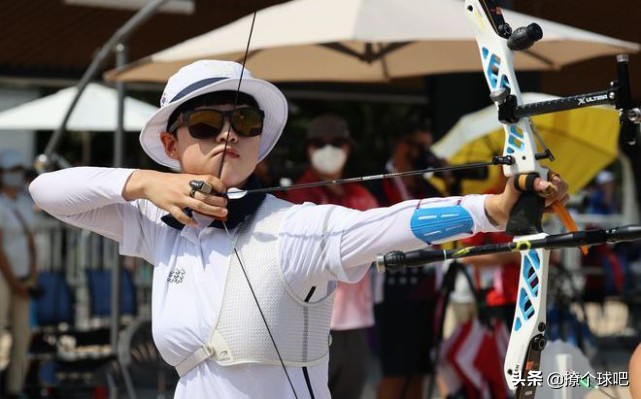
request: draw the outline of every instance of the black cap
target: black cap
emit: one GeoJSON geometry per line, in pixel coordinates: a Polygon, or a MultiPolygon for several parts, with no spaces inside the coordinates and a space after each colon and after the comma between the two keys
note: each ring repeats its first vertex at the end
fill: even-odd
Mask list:
{"type": "Polygon", "coordinates": [[[351,141],[350,133],[348,125],[345,119],[335,114],[324,114],[315,118],[308,124],[307,131],[307,140],[331,138],[343,138],[351,141]]]}

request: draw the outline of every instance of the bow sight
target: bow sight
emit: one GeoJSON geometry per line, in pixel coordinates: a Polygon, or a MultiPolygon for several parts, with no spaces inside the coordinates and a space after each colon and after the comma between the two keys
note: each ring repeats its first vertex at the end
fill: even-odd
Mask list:
{"type": "Polygon", "coordinates": [[[629,57],[626,53],[616,56],[617,64],[617,80],[610,82],[610,88],[605,90],[571,96],[540,102],[518,105],[516,96],[512,94],[509,87],[501,87],[490,94],[491,100],[498,105],[498,119],[505,124],[516,123],[522,118],[537,115],[600,105],[610,105],[619,110],[622,129],[626,134],[626,142],[631,145],[636,144],[641,118],[641,109],[632,106],[632,102],[628,70],[629,57]]]}

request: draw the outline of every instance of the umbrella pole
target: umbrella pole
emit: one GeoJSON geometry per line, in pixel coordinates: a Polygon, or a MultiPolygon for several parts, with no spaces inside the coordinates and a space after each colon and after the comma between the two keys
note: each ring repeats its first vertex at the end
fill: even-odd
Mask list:
{"type": "MultiPolygon", "coordinates": [[[[114,137],[113,167],[123,167],[124,151],[124,126],[125,96],[126,92],[125,83],[120,81],[115,84],[118,93],[117,116],[117,128],[114,137]]],[[[128,63],[128,46],[123,42],[117,45],[115,49],[116,57],[116,64],[118,68],[122,67],[128,63]]]]}
{"type": "MultiPolygon", "coordinates": [[[[112,50],[119,44],[123,42],[130,34],[155,13],[157,9],[170,0],[150,0],[147,4],[122,26],[114,34],[103,47],[101,47],[88,68],[77,85],[77,92],[66,113],[59,128],[55,131],[46,146],[44,152],[45,158],[41,161],[50,162],[61,156],[54,154],[62,135],[66,131],[66,126],[73,110],[77,104],[81,95],[88,84],[95,76],[112,50]]],[[[52,165],[44,165],[45,169],[52,165]]]]}
{"type": "MultiPolygon", "coordinates": [[[[120,283],[121,267],[120,263],[121,257],[119,256],[117,247],[112,247],[114,257],[115,261],[112,265],[111,276],[111,304],[110,327],[110,345],[113,353],[118,353],[118,340],[120,328],[120,298],[121,290],[120,283]]],[[[118,94],[117,99],[117,127],[114,133],[114,142],[113,167],[121,167],[123,163],[123,158],[124,118],[125,96],[125,84],[117,81],[116,86],[118,94]]],[[[127,48],[124,43],[120,43],[115,47],[116,57],[116,63],[119,68],[127,63],[127,48]]],[[[112,397],[117,396],[117,389],[112,389],[112,397]]]]}

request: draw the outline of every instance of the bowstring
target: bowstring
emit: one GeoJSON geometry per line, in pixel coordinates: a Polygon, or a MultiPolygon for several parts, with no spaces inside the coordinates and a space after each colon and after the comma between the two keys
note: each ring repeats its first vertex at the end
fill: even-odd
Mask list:
{"type": "MultiPolygon", "coordinates": [[[[249,278],[246,270],[236,247],[236,243],[232,239],[232,249],[236,258],[237,259],[261,317],[265,326],[278,358],[295,398],[298,399],[297,393],[284,361],[268,323],[265,315],[259,303],[257,296],[249,278]]],[[[254,11],[252,18],[248,39],[242,63],[241,71],[234,99],[232,110],[232,114],[236,110],[246,63],[248,57],[250,45],[256,19],[257,11],[254,11]]],[[[227,147],[229,142],[230,135],[229,132],[226,136],[218,172],[217,178],[221,180],[225,160],[227,147]]],[[[222,221],[223,226],[226,233],[231,240],[231,234],[227,226],[225,221],[222,221]]],[[[229,130],[233,129],[230,119],[230,123],[229,130]]]]}

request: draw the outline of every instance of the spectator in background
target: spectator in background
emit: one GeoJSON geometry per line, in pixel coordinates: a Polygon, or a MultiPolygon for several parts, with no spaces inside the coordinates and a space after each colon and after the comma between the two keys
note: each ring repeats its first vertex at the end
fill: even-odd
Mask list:
{"type": "MultiPolygon", "coordinates": [[[[423,397],[424,376],[432,370],[430,356],[433,340],[433,331],[436,285],[435,273],[426,269],[411,268],[391,275],[377,275],[376,280],[377,291],[375,308],[377,339],[383,375],[378,390],[378,398],[383,399],[403,398],[408,399],[423,397]]],[[[407,125],[396,141],[391,157],[384,166],[385,173],[403,172],[437,166],[441,166],[445,163],[431,153],[432,135],[428,125],[419,123],[407,125]]],[[[405,200],[428,197],[439,197],[444,195],[421,175],[372,181],[368,187],[382,206],[390,206],[405,200]]],[[[449,179],[450,175],[445,175],[443,180],[449,179]]]]}
{"type": "Polygon", "coordinates": [[[36,250],[32,231],[34,216],[33,203],[25,190],[26,178],[25,180],[26,162],[18,152],[10,150],[0,152],[0,272],[0,331],[10,324],[12,343],[6,388],[8,398],[18,398],[22,393],[26,373],[28,368],[26,354],[30,340],[29,325],[29,288],[34,285],[37,278],[36,259],[36,250]]]}
{"type": "MultiPolygon", "coordinates": [[[[365,274],[364,278],[354,284],[338,282],[337,285],[331,322],[332,343],[330,347],[329,370],[329,388],[333,399],[351,399],[360,397],[367,377],[369,354],[367,335],[368,328],[374,324],[372,295],[369,274],[365,274]]],[[[353,144],[347,123],[342,117],[332,114],[324,114],[313,119],[308,125],[306,141],[307,154],[311,164],[309,168],[295,184],[301,184],[339,179],[343,177],[344,168],[353,148],[353,144]]],[[[292,190],[286,194],[286,199],[294,203],[311,202],[317,204],[332,204],[360,210],[376,208],[378,204],[375,198],[361,184],[352,183],[340,185],[332,185],[292,190]]]]}
{"type": "MultiPolygon", "coordinates": [[[[404,127],[401,133],[396,140],[393,148],[391,157],[384,166],[385,173],[404,172],[442,166],[446,164],[444,160],[439,159],[431,152],[430,147],[433,141],[433,137],[429,125],[425,123],[411,123],[404,127]]],[[[389,206],[408,199],[440,196],[445,195],[421,175],[416,175],[372,181],[367,186],[383,206],[389,206]]],[[[439,177],[443,178],[447,186],[452,182],[452,176],[448,173],[440,173],[439,177]]]]}
{"type": "Polygon", "coordinates": [[[608,215],[619,213],[619,205],[617,199],[616,180],[614,174],[607,170],[603,170],[596,177],[588,198],[588,212],[593,214],[608,215]]]}

